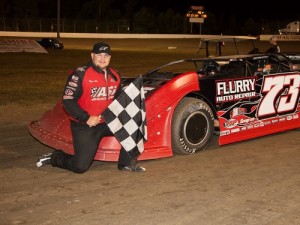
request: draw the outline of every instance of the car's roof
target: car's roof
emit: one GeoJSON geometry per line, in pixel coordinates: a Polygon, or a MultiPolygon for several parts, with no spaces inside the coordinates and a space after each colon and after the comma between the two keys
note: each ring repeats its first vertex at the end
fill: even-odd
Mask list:
{"type": "Polygon", "coordinates": [[[267,58],[271,55],[260,53],[262,54],[255,54],[237,55],[231,55],[221,56],[207,57],[203,57],[196,59],[187,59],[189,62],[189,60],[194,61],[205,61],[214,60],[218,61],[223,60],[229,61],[227,60],[241,60],[255,58],[267,58]]]}
{"type": "Polygon", "coordinates": [[[257,40],[257,37],[249,36],[215,36],[211,37],[201,38],[200,40],[204,42],[233,42],[240,41],[253,40],[257,40]]]}
{"type": "Polygon", "coordinates": [[[267,56],[264,54],[253,54],[249,55],[234,55],[220,56],[210,57],[206,57],[206,59],[225,59],[223,60],[227,59],[225,60],[232,59],[239,59],[252,58],[256,57],[267,56]]]}

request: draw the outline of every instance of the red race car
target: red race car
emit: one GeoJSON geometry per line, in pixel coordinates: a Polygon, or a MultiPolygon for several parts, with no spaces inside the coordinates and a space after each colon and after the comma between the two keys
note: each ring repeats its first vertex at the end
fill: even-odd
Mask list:
{"type": "MultiPolygon", "coordinates": [[[[146,101],[146,117],[148,132],[148,139],[144,146],[146,150],[140,155],[139,160],[143,160],[167,157],[171,157],[174,153],[185,154],[193,154],[202,150],[209,145],[214,135],[218,135],[220,145],[236,142],[271,134],[300,127],[300,55],[294,54],[254,54],[250,55],[221,56],[212,58],[192,59],[186,59],[168,63],[144,74],[143,79],[146,101]]],[[[55,149],[59,149],[72,154],[73,148],[68,116],[59,102],[55,107],[46,112],[39,120],[30,122],[28,128],[32,136],[44,144],[55,149]]],[[[118,161],[120,145],[114,136],[104,137],[99,146],[95,160],[108,161],[118,161]]],[[[124,78],[123,82],[126,87],[135,78],[124,78]]]]}

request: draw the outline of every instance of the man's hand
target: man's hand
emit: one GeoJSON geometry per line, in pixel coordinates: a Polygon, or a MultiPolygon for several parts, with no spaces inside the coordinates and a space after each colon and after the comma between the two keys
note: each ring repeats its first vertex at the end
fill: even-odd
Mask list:
{"type": "Polygon", "coordinates": [[[100,116],[90,116],[90,117],[87,122],[87,126],[88,125],[91,127],[93,127],[99,124],[101,120],[102,117],[100,116]]]}

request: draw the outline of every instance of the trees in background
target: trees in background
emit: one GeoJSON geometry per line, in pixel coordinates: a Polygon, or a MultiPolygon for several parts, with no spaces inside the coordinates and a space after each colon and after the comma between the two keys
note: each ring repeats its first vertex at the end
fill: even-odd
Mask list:
{"type": "MultiPolygon", "coordinates": [[[[127,20],[129,25],[128,30],[132,33],[157,33],[178,34],[191,33],[198,34],[200,29],[199,24],[193,24],[193,29],[190,29],[191,25],[185,15],[188,9],[183,8],[178,12],[178,5],[172,8],[172,3],[164,4],[151,4],[150,1],[145,4],[138,0],[61,0],[61,18],[70,20],[75,19],[102,21],[127,20]]],[[[252,18],[242,19],[238,18],[234,15],[214,14],[207,9],[207,13],[208,17],[205,22],[201,27],[201,34],[208,34],[241,35],[259,35],[262,31],[262,24],[261,20],[255,20],[252,18]]],[[[20,19],[37,18],[56,18],[57,6],[56,0],[1,0],[0,5],[1,18],[7,18],[16,17],[20,19]]]]}

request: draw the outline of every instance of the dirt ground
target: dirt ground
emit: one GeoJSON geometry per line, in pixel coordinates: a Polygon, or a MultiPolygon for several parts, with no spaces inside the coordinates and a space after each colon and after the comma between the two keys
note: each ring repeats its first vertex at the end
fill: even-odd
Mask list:
{"type": "Polygon", "coordinates": [[[55,225],[70,224],[79,225],[88,224],[119,225],[123,224],[146,225],[188,225],[192,224],[211,225],[300,225],[300,219],[300,141],[299,137],[300,129],[220,147],[218,147],[216,139],[208,149],[191,156],[181,156],[177,155],[169,158],[139,162],[148,169],[145,173],[135,173],[119,172],[116,168],[116,163],[100,162],[95,162],[87,173],[80,175],[49,166],[38,168],[34,165],[38,156],[51,150],[31,137],[27,130],[27,122],[36,119],[51,105],[42,105],[32,108],[24,108],[17,106],[1,107],[0,126],[0,177],[1,181],[0,204],[0,225],[18,224],[39,225],[48,224],[55,225]]]}
{"type": "Polygon", "coordinates": [[[208,149],[194,155],[186,156],[177,155],[169,158],[139,162],[148,169],[145,173],[133,173],[121,172],[116,169],[116,163],[102,162],[96,161],[87,173],[80,175],[49,166],[39,168],[35,166],[36,159],[42,154],[53,150],[40,143],[30,136],[27,129],[28,122],[37,119],[53,105],[47,104],[36,105],[32,107],[26,107],[13,104],[0,107],[0,225],[7,225],[25,224],[30,225],[62,225],[66,224],[79,225],[182,225],[300,225],[300,129],[290,131],[220,147],[215,139],[208,149]]]}

